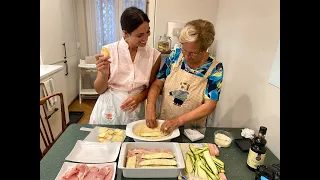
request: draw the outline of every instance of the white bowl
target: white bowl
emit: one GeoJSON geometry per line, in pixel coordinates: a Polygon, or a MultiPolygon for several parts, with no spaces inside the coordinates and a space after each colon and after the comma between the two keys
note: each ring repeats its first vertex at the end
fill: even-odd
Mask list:
{"type": "MultiPolygon", "coordinates": [[[[133,138],[135,142],[170,142],[171,140],[172,139],[177,137],[181,135],[180,134],[179,128],[175,129],[171,134],[172,135],[161,138],[157,139],[149,139],[137,136],[133,133],[136,127],[141,124],[147,122],[144,120],[139,120],[129,123],[126,127],[126,136],[133,138]]],[[[165,121],[163,120],[157,120],[158,126],[162,126],[160,125],[165,121]]]]}
{"type": "Polygon", "coordinates": [[[181,169],[182,171],[185,167],[183,156],[180,148],[179,143],[170,142],[124,142],[121,147],[120,154],[118,162],[118,168],[123,170],[123,176],[127,178],[176,178],[179,176],[181,169]],[[172,150],[173,153],[177,162],[177,167],[175,168],[127,168],[125,167],[127,158],[127,154],[129,149],[138,149],[136,148],[140,148],[148,150],[159,149],[168,149],[172,150]]]}

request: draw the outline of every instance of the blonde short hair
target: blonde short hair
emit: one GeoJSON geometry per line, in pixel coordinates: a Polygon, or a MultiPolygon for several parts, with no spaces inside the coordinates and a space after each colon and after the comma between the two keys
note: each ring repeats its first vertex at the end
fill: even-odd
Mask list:
{"type": "Polygon", "coordinates": [[[199,19],[187,22],[183,29],[181,31],[179,38],[179,42],[183,44],[183,43],[188,42],[196,42],[200,43],[200,49],[204,51],[205,50],[206,50],[210,47],[214,40],[215,33],[214,26],[211,22],[210,22],[206,20],[199,19]]]}

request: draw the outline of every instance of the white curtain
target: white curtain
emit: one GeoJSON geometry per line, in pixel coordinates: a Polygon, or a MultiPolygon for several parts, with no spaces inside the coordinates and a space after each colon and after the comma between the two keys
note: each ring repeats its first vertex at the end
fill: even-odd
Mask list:
{"type": "Polygon", "coordinates": [[[101,48],[105,45],[119,40],[122,36],[122,32],[121,28],[120,19],[121,15],[125,8],[132,6],[135,6],[146,12],[146,0],[85,0],[86,29],[87,33],[88,56],[92,56],[100,52],[101,48]]]}

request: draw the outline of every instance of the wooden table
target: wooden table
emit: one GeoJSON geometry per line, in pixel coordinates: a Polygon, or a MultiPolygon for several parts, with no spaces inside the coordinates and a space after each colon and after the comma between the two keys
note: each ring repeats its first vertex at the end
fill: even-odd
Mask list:
{"type": "MultiPolygon", "coordinates": [[[[82,127],[93,128],[97,125],[81,124],[71,124],[61,136],[54,145],[40,162],[40,180],[54,180],[59,172],[64,162],[66,161],[65,158],[71,151],[75,145],[78,140],[82,140],[90,133],[87,131],[83,131],[79,129],[82,127]]],[[[218,158],[224,162],[225,164],[226,175],[228,180],[254,180],[255,173],[251,171],[247,168],[246,163],[248,153],[242,151],[233,141],[229,148],[220,148],[220,155],[218,158]]],[[[240,134],[242,128],[219,128],[207,127],[206,129],[205,138],[194,143],[214,143],[214,131],[219,129],[226,130],[232,133],[235,138],[241,138],[240,134]]],[[[279,159],[268,149],[266,153],[265,164],[268,165],[274,163],[280,163],[279,159]]],[[[180,136],[172,140],[172,142],[185,143],[192,143],[189,139],[183,135],[183,126],[178,130],[180,130],[180,136]]],[[[129,179],[123,177],[121,169],[117,169],[116,178],[118,180],[124,180],[129,179]]],[[[102,125],[105,127],[124,129],[126,126],[117,125],[113,126],[108,126],[102,125]]],[[[133,139],[129,137],[126,137],[125,142],[133,142],[133,139]]]]}

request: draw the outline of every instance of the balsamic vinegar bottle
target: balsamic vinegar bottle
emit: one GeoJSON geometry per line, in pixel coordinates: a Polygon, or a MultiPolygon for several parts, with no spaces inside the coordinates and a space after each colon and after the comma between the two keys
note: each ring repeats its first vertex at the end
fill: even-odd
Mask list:
{"type": "Polygon", "coordinates": [[[258,136],[257,136],[254,138],[250,148],[247,160],[247,166],[250,170],[254,171],[257,169],[258,165],[262,165],[264,162],[266,151],[266,147],[265,147],[267,142],[265,138],[267,128],[263,126],[261,126],[259,130],[258,136]]]}

